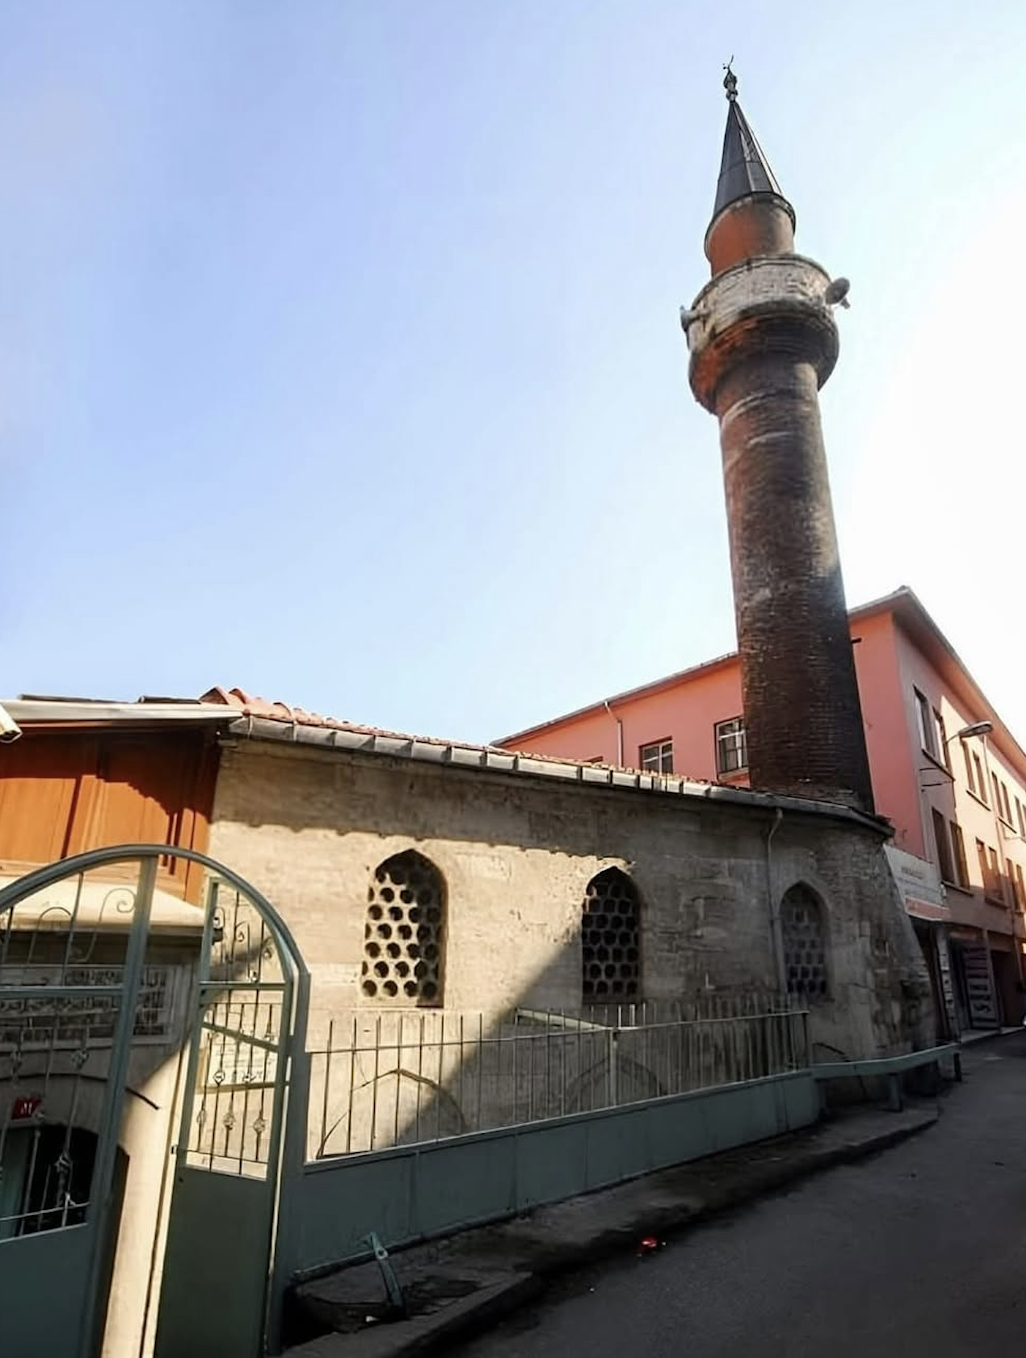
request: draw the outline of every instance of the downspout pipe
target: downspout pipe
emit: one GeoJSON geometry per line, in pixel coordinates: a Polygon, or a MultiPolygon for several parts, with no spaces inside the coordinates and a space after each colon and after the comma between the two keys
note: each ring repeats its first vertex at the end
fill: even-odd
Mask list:
{"type": "Polygon", "coordinates": [[[783,820],[783,810],[779,806],[775,810],[774,820],[767,833],[765,841],[767,894],[774,957],[777,974],[777,981],[781,999],[785,999],[787,992],[787,981],[785,969],[782,930],[779,903],[774,886],[772,851],[772,841],[783,820]]]}
{"type": "Polygon", "coordinates": [[[624,750],[623,727],[622,721],[613,711],[609,701],[604,699],[603,704],[606,711],[616,724],[617,732],[617,737],[616,760],[618,768],[624,768],[624,750]]]}

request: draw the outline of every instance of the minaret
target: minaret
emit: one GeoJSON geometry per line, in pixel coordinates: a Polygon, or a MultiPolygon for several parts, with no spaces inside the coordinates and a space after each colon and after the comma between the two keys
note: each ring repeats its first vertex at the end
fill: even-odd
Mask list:
{"type": "Polygon", "coordinates": [[[713,277],[681,317],[690,350],[689,380],[696,399],[719,419],[750,779],[753,788],[842,802],[872,812],[872,792],[836,537],[818,403],[818,390],[831,374],[838,355],[838,333],[831,309],[848,289],[843,279],[833,283],[820,265],[793,252],[795,213],[780,189],[738,103],[736,77],[727,66],[728,114],[713,216],[704,241],[713,277]]]}

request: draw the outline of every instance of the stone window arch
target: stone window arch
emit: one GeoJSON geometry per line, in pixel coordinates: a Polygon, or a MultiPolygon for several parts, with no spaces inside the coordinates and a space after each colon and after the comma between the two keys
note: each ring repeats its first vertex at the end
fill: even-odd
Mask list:
{"type": "Polygon", "coordinates": [[[362,996],[369,1001],[439,1007],[443,999],[443,969],[446,926],[446,904],[444,880],[436,866],[427,858],[411,849],[386,858],[373,872],[368,892],[361,981],[362,996]]]}
{"type": "Polygon", "coordinates": [[[829,992],[825,911],[823,902],[815,891],[804,883],[796,883],[782,897],[780,914],[784,964],[788,995],[803,1000],[818,1000],[826,998],[829,992]]]}
{"type": "Polygon", "coordinates": [[[595,875],[588,884],[582,906],[581,936],[582,948],[582,993],[584,999],[601,1001],[634,998],[639,994],[640,960],[639,898],[635,885],[629,876],[618,868],[610,867],[595,875]]]}

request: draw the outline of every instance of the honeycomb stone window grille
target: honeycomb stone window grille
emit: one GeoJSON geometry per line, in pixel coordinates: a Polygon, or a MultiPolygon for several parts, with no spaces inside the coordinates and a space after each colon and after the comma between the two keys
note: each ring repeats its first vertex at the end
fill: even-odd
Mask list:
{"type": "Polygon", "coordinates": [[[640,965],[639,906],[636,889],[630,878],[617,868],[609,868],[596,875],[588,884],[582,910],[582,991],[584,1000],[611,1000],[636,997],[639,992],[640,965]]]}
{"type": "Polygon", "coordinates": [[[366,1000],[400,1005],[439,1006],[442,1002],[445,925],[445,895],[442,875],[428,859],[410,849],[389,858],[376,867],[369,885],[361,980],[361,993],[366,1000]]]}
{"type": "Polygon", "coordinates": [[[816,893],[802,883],[790,888],[784,895],[781,906],[781,929],[788,994],[802,1000],[819,1000],[827,997],[829,989],[826,956],[826,941],[823,905],[816,893]]]}

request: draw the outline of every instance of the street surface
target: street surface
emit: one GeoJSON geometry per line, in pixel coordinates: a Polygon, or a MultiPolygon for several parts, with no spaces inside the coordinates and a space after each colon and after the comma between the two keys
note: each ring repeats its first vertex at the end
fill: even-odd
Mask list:
{"type": "Polygon", "coordinates": [[[520,1314],[459,1350],[460,1358],[722,1358],[802,1358],[821,1353],[833,1358],[969,1358],[983,1353],[1026,1354],[1026,1037],[1026,1032],[969,1047],[964,1055],[965,1083],[945,1097],[937,1126],[870,1160],[822,1173],[795,1188],[684,1234],[656,1255],[640,1260],[634,1255],[576,1275],[549,1292],[533,1314],[520,1314]]]}

